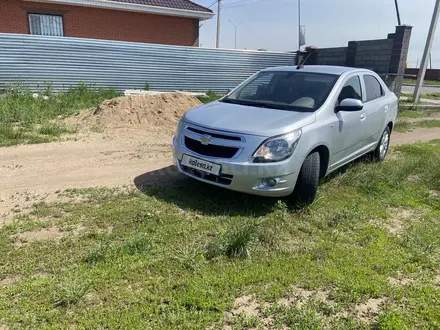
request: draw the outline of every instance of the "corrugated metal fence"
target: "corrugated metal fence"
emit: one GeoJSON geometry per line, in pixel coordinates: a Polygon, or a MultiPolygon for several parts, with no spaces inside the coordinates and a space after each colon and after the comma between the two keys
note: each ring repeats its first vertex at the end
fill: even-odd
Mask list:
{"type": "Polygon", "coordinates": [[[267,52],[199,48],[87,39],[9,34],[0,34],[0,88],[4,88],[5,84],[19,82],[35,90],[46,82],[52,83],[55,90],[65,89],[80,82],[91,83],[98,87],[113,87],[119,90],[144,88],[147,82],[152,90],[170,91],[179,90],[202,91],[224,91],[235,86],[257,71],[272,66],[293,65],[296,54],[267,52]]]}

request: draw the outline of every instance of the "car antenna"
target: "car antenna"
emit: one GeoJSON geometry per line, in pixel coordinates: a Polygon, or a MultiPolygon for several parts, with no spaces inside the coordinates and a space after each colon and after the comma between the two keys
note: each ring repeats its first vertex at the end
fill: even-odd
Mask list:
{"type": "Polygon", "coordinates": [[[297,66],[297,70],[299,70],[303,68],[308,59],[311,55],[311,52],[309,52],[306,58],[302,63],[297,66]]]}

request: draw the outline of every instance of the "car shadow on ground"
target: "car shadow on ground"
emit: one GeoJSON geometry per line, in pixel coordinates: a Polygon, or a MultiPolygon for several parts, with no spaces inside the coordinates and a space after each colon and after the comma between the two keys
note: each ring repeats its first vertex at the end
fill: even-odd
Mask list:
{"type": "MultiPolygon", "coordinates": [[[[142,193],[176,205],[185,210],[199,211],[207,215],[255,216],[262,216],[271,212],[280,200],[286,203],[289,210],[293,212],[301,211],[304,207],[293,202],[293,198],[288,197],[282,198],[273,198],[250,195],[233,191],[198,181],[180,174],[173,165],[164,168],[142,174],[134,179],[134,184],[142,193]]],[[[342,175],[350,169],[366,162],[369,163],[374,162],[370,155],[365,155],[338,169],[326,177],[320,180],[320,185],[330,181],[337,176],[342,175]]]]}
{"type": "Polygon", "coordinates": [[[255,216],[262,216],[272,211],[280,199],[256,196],[240,193],[198,181],[180,174],[173,165],[168,167],[145,173],[136,177],[134,180],[135,185],[142,193],[176,205],[185,210],[197,211],[207,215],[255,216]]]}

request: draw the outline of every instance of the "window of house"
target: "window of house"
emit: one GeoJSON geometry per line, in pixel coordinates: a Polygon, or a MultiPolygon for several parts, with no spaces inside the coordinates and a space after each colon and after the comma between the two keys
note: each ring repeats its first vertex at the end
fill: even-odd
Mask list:
{"type": "Polygon", "coordinates": [[[339,103],[343,100],[348,98],[362,100],[362,92],[361,87],[360,80],[358,76],[354,76],[347,81],[342,89],[340,94],[338,98],[338,103],[339,103]]]}
{"type": "Polygon", "coordinates": [[[30,34],[37,35],[60,36],[64,36],[63,16],[42,14],[34,14],[32,13],[28,15],[29,18],[30,34]]]}
{"type": "Polygon", "coordinates": [[[382,87],[378,80],[373,76],[369,75],[364,75],[364,79],[366,91],[366,100],[367,102],[381,97],[385,94],[382,87]]]}

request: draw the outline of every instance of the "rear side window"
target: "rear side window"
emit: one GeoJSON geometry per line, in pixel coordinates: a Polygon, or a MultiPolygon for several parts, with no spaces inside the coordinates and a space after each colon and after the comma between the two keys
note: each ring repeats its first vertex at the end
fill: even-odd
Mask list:
{"type": "Polygon", "coordinates": [[[374,100],[383,96],[384,92],[382,87],[378,80],[373,76],[369,75],[364,75],[364,79],[366,91],[366,102],[374,100]]]}
{"type": "Polygon", "coordinates": [[[348,98],[362,100],[362,94],[360,80],[358,76],[354,76],[347,81],[342,89],[340,94],[338,98],[338,103],[340,104],[343,100],[348,98]]]}

